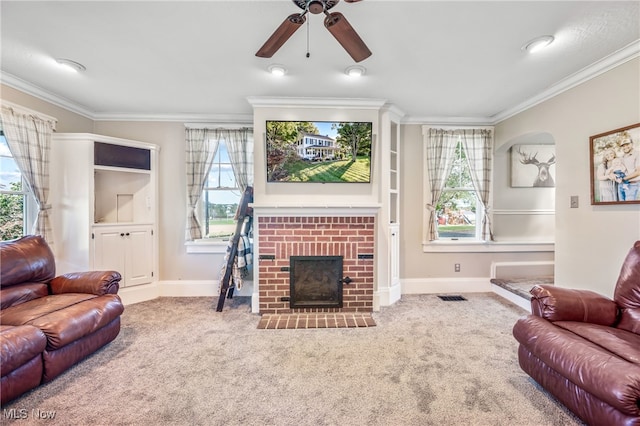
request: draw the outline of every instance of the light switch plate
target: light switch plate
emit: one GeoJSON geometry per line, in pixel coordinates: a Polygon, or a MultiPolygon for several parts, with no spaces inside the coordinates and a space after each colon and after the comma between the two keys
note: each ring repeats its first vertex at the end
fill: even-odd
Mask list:
{"type": "Polygon", "coordinates": [[[570,207],[573,208],[578,208],[579,206],[579,197],[577,196],[571,196],[570,199],[570,207]]]}

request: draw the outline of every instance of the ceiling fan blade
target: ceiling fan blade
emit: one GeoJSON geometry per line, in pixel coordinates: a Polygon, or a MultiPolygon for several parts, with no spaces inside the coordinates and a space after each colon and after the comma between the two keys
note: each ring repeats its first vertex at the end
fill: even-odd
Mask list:
{"type": "Polygon", "coordinates": [[[292,14],[286,18],[283,22],[274,32],[264,44],[256,53],[256,56],[266,58],[271,58],[291,36],[306,20],[304,14],[292,14]]]}
{"type": "Polygon", "coordinates": [[[340,12],[335,12],[327,15],[324,21],[324,25],[354,60],[355,62],[359,62],[369,57],[372,53],[344,16],[340,12]]]}

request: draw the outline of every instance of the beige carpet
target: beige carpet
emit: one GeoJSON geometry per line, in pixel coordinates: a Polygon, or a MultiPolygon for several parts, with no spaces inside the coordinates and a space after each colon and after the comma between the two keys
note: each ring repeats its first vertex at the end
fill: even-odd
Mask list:
{"type": "Polygon", "coordinates": [[[251,313],[247,298],[228,300],[222,313],[217,313],[213,298],[165,298],[128,306],[124,312],[122,332],[114,342],[54,380],[1,408],[27,411],[28,419],[12,421],[3,416],[2,424],[31,425],[437,425],[575,425],[582,424],[522,372],[517,363],[515,342],[510,328],[524,311],[492,294],[464,294],[468,301],[446,302],[432,295],[405,296],[401,301],[374,314],[376,327],[262,330],[256,328],[261,317],[251,313]],[[33,417],[36,412],[55,412],[55,419],[44,421],[33,417]]]}

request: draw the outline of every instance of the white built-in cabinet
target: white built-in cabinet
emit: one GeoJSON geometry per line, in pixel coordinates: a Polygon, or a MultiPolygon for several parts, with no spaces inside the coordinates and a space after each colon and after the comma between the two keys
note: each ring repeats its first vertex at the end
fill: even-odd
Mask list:
{"type": "Polygon", "coordinates": [[[399,263],[400,259],[399,246],[400,220],[400,161],[399,157],[400,143],[400,125],[399,118],[395,115],[389,114],[389,163],[388,176],[389,184],[388,194],[389,246],[389,278],[391,287],[400,285],[399,263]]]}
{"type": "Polygon", "coordinates": [[[378,289],[381,297],[380,301],[382,305],[392,304],[401,297],[400,280],[400,162],[401,134],[400,121],[403,114],[392,107],[381,110],[380,132],[381,152],[381,169],[380,196],[382,207],[379,217],[381,230],[378,246],[378,289]]]}
{"type": "Polygon", "coordinates": [[[158,255],[157,238],[157,165],[158,147],[153,144],[86,133],[65,133],[52,136],[51,155],[51,190],[50,195],[52,224],[54,233],[53,248],[59,273],[87,270],[116,270],[122,274],[121,288],[157,282],[158,255]]]}
{"type": "Polygon", "coordinates": [[[389,142],[389,162],[388,177],[389,183],[388,198],[389,224],[397,224],[399,221],[399,191],[400,193],[399,170],[400,165],[399,158],[399,132],[400,128],[399,123],[392,121],[389,124],[390,129],[389,142]]]}
{"type": "Polygon", "coordinates": [[[390,224],[389,227],[389,280],[391,287],[396,286],[400,284],[400,273],[399,268],[400,252],[399,241],[400,243],[399,230],[399,224],[390,224]]]}

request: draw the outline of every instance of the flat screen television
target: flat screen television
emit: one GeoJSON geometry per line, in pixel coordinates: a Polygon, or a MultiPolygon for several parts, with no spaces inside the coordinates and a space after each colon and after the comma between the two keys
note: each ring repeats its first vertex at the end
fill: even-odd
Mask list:
{"type": "Polygon", "coordinates": [[[267,182],[306,182],[329,183],[370,183],[371,175],[372,122],[320,121],[283,121],[267,120],[266,125],[266,156],[267,182]]]}

